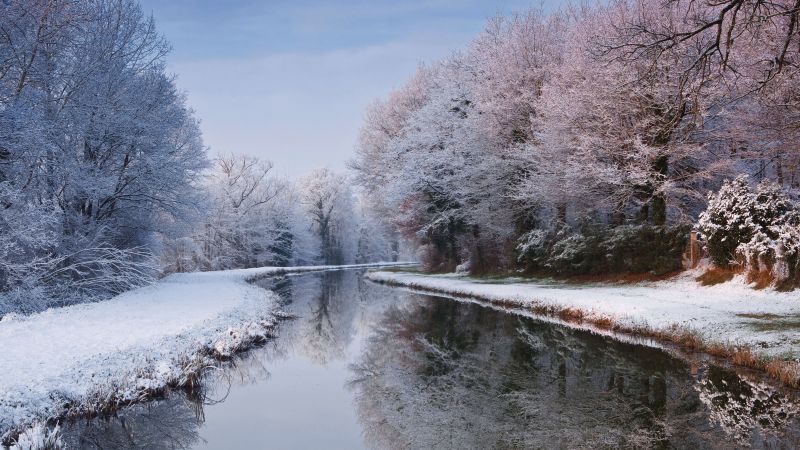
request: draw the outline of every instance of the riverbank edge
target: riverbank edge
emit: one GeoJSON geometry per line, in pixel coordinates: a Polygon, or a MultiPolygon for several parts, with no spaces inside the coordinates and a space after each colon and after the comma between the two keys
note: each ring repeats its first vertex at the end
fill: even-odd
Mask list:
{"type": "MultiPolygon", "coordinates": [[[[195,342],[193,346],[185,348],[167,364],[180,370],[163,372],[163,368],[152,366],[135,368],[135,377],[128,379],[130,384],[94,384],[90,395],[64,404],[54,413],[38,412],[36,417],[5,430],[0,430],[0,447],[16,449],[22,435],[29,442],[55,442],[59,440],[59,421],[109,415],[126,406],[165,398],[173,391],[183,391],[189,393],[201,388],[204,374],[221,366],[237,355],[264,344],[275,336],[273,332],[278,321],[291,318],[277,309],[277,302],[273,291],[264,290],[264,309],[246,321],[231,325],[207,342],[195,342]]],[[[271,267],[179,274],[188,277],[217,278],[221,281],[251,284],[266,277],[317,272],[388,267],[411,267],[416,263],[398,262],[341,265],[285,267],[271,267]]],[[[162,279],[153,284],[158,286],[162,279]]]]}
{"type": "MultiPolygon", "coordinates": [[[[704,353],[728,362],[733,365],[760,372],[783,386],[796,389],[800,388],[800,362],[764,355],[751,345],[735,345],[711,340],[702,336],[702,330],[682,326],[676,323],[663,327],[657,327],[620,320],[609,313],[590,311],[583,308],[564,304],[547,303],[536,299],[523,300],[511,298],[503,298],[434,285],[432,276],[416,273],[378,272],[370,271],[365,277],[371,281],[393,287],[409,288],[415,291],[458,299],[473,300],[506,308],[513,308],[529,311],[536,315],[557,319],[565,324],[606,333],[611,333],[633,337],[650,339],[656,342],[672,345],[688,352],[704,353]],[[403,274],[403,278],[396,276],[403,274]],[[414,277],[413,281],[407,278],[414,277]]],[[[472,283],[476,286],[481,283],[472,283]]]]}

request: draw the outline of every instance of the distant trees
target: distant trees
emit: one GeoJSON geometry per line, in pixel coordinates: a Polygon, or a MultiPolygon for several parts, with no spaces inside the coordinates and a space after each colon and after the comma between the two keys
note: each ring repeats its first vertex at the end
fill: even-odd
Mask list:
{"type": "Polygon", "coordinates": [[[346,264],[396,260],[398,251],[397,238],[388,226],[368,204],[358,201],[352,190],[352,183],[348,176],[326,169],[314,170],[299,182],[299,198],[311,229],[318,239],[320,250],[320,261],[325,264],[346,264]]]}
{"type": "Polygon", "coordinates": [[[355,263],[366,263],[378,261],[390,262],[400,260],[401,252],[406,246],[392,225],[390,217],[385,216],[383,212],[376,210],[374,205],[369,203],[369,199],[363,196],[359,196],[356,206],[356,215],[358,226],[358,236],[357,251],[355,263]]]}
{"type": "Polygon", "coordinates": [[[205,212],[194,226],[191,236],[165,240],[162,261],[166,273],[274,266],[359,263],[396,260],[399,252],[399,242],[393,231],[377,213],[354,195],[349,177],[328,169],[319,169],[294,182],[274,176],[272,163],[251,156],[235,154],[218,155],[203,188],[206,193],[205,212]]]}
{"type": "Polygon", "coordinates": [[[798,8],[792,0],[773,4],[733,0],[729,2],[622,0],[603,5],[569,8],[549,15],[537,10],[507,18],[495,18],[465,51],[421,69],[406,85],[369,109],[353,165],[357,180],[382,210],[394,212],[394,226],[419,245],[421,259],[429,270],[453,270],[459,263],[476,273],[518,266],[536,271],[542,268],[531,251],[544,251],[553,262],[569,254],[570,273],[602,267],[659,273],[679,267],[683,225],[694,221],[705,207],[708,192],[738,173],[776,181],[790,190],[799,187],[800,105],[796,87],[798,72],[798,8]],[[620,243],[620,237],[653,249],[648,243],[659,238],[673,262],[658,258],[641,259],[620,243]]]}
{"type": "Polygon", "coordinates": [[[285,266],[315,260],[317,249],[302,211],[298,204],[299,194],[289,182],[275,177],[272,173],[272,164],[250,156],[229,154],[220,156],[216,159],[209,186],[211,198],[209,211],[196,239],[205,260],[205,269],[245,268],[270,265],[285,266]]]}

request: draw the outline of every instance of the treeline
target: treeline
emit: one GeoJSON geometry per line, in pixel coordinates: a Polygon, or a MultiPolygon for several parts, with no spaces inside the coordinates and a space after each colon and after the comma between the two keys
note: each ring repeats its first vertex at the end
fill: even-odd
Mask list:
{"type": "Polygon", "coordinates": [[[0,315],[10,311],[25,312],[82,301],[101,299],[153,280],[161,272],[233,268],[266,264],[329,263],[392,258],[393,248],[381,222],[366,214],[369,209],[356,201],[343,177],[328,171],[315,172],[299,185],[271,177],[269,164],[238,155],[210,160],[195,118],[165,67],[169,46],[135,0],[13,0],[0,2],[0,315]]]}
{"type": "Polygon", "coordinates": [[[718,190],[724,181],[746,173],[751,183],[767,180],[792,195],[800,182],[800,33],[799,8],[795,1],[726,0],[714,3],[701,0],[614,0],[607,4],[574,6],[548,15],[539,10],[492,20],[467,49],[437,63],[422,67],[404,86],[370,107],[361,131],[358,154],[353,163],[360,184],[393,218],[398,230],[418,244],[419,256],[429,271],[449,271],[460,267],[476,273],[513,269],[570,275],[647,272],[661,274],[679,269],[690,230],[707,204],[709,193],[718,190]]]}
{"type": "Polygon", "coordinates": [[[206,211],[189,235],[165,240],[162,260],[165,272],[183,272],[269,266],[287,266],[325,264],[346,264],[397,260],[399,252],[399,240],[390,223],[380,219],[370,207],[355,196],[348,176],[326,169],[316,170],[295,182],[272,175],[273,165],[250,156],[230,154],[217,157],[205,185],[207,196],[206,211]]]}

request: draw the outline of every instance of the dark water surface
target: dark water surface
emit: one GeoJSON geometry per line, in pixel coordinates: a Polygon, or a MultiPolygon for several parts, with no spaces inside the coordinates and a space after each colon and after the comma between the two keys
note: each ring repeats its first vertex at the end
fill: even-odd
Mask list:
{"type": "Polygon", "coordinates": [[[280,325],[278,339],[237,359],[230,367],[210,372],[204,392],[193,399],[178,393],[168,399],[128,408],[114,417],[65,424],[65,440],[71,448],[202,449],[385,449],[648,448],[800,448],[800,405],[795,392],[778,390],[752,377],[705,363],[685,361],[659,349],[619,342],[606,337],[474,304],[406,292],[366,282],[361,271],[339,271],[266,279],[260,284],[281,294],[285,310],[298,317],[280,325]]]}

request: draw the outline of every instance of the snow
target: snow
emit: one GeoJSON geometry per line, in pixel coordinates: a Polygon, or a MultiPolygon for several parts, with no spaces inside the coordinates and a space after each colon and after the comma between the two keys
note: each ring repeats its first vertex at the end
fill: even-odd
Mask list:
{"type": "Polygon", "coordinates": [[[616,284],[574,284],[549,280],[527,280],[519,278],[496,280],[478,279],[455,275],[422,275],[414,273],[386,272],[379,271],[367,273],[370,280],[459,296],[469,296],[492,302],[509,302],[522,306],[545,305],[580,309],[590,316],[611,317],[618,323],[632,327],[646,326],[656,330],[665,330],[677,327],[698,332],[707,342],[747,346],[769,356],[800,358],[800,294],[794,292],[784,293],[771,290],[754,290],[738,279],[715,286],[701,286],[694,279],[694,274],[690,272],[671,280],[630,285],[616,284]]]}
{"type": "Polygon", "coordinates": [[[216,350],[217,356],[226,356],[240,348],[244,338],[265,333],[273,323],[277,307],[277,298],[273,293],[248,283],[255,278],[282,273],[393,265],[398,263],[340,266],[276,267],[171,275],[150,286],[130,291],[103,302],[52,309],[31,316],[7,315],[0,319],[0,424],[0,435],[36,421],[59,416],[69,409],[77,411],[90,409],[94,399],[113,399],[123,402],[135,401],[144,391],[162,388],[183,376],[187,364],[205,350],[216,350]]]}

